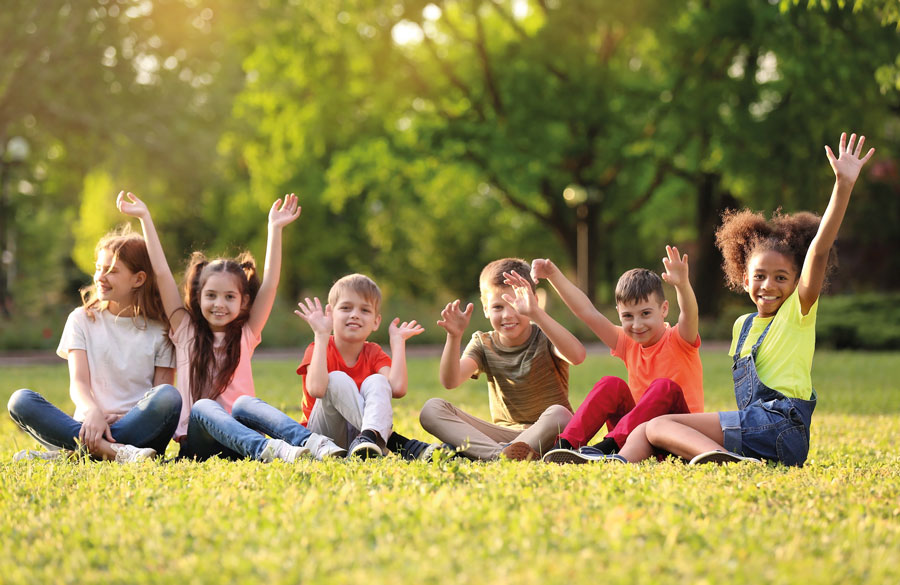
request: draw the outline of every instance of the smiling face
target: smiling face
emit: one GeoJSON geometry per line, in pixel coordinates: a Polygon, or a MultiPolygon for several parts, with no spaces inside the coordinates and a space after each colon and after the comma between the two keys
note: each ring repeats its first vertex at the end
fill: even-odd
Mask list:
{"type": "Polygon", "coordinates": [[[200,293],[200,307],[202,315],[207,322],[213,332],[220,332],[225,330],[226,326],[237,318],[249,300],[246,296],[242,295],[239,281],[235,275],[225,272],[213,272],[206,279],[200,293]]]}
{"type": "Polygon", "coordinates": [[[624,333],[638,343],[645,347],[651,346],[659,341],[665,333],[665,318],[668,312],[668,301],[660,301],[655,294],[646,299],[638,301],[620,301],[616,307],[624,333]]]}
{"type": "Polygon", "coordinates": [[[759,317],[772,317],[797,286],[799,278],[799,274],[796,267],[791,259],[783,254],[774,250],[764,250],[753,254],[748,262],[747,271],[744,276],[744,288],[749,294],[751,299],[757,307],[759,317]]]}
{"type": "Polygon", "coordinates": [[[357,292],[351,289],[346,289],[341,292],[332,308],[333,330],[336,341],[345,342],[364,342],[372,332],[377,329],[381,321],[381,317],[373,300],[367,299],[357,292]]]}
{"type": "Polygon", "coordinates": [[[510,304],[503,300],[503,294],[515,296],[512,287],[504,287],[490,286],[482,289],[482,298],[484,314],[490,321],[492,327],[499,335],[502,344],[509,347],[514,347],[524,344],[531,334],[531,323],[529,319],[519,314],[510,304]]]}
{"type": "Polygon", "coordinates": [[[134,301],[135,291],[146,282],[146,273],[142,271],[134,272],[123,262],[115,257],[114,253],[107,249],[100,249],[98,253],[93,277],[96,293],[99,300],[108,302],[108,309],[112,312],[117,313],[122,309],[133,305],[134,301]]]}

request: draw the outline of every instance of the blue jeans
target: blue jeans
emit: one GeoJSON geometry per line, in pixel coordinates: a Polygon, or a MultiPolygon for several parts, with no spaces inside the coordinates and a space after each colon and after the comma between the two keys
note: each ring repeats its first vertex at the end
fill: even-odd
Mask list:
{"type": "Polygon", "coordinates": [[[251,429],[265,434],[273,438],[280,439],[294,446],[303,446],[312,433],[304,426],[281,411],[258,398],[244,395],[238,398],[233,404],[232,415],[235,419],[251,429]]]}
{"type": "Polygon", "coordinates": [[[191,410],[187,434],[182,443],[179,457],[193,458],[201,461],[216,456],[236,460],[248,458],[259,459],[268,441],[265,436],[243,424],[225,410],[223,406],[213,400],[202,399],[195,402],[191,410]]]}
{"type": "MultiPolygon", "coordinates": [[[[164,452],[177,427],[181,409],[181,395],[172,385],[164,384],[152,389],[121,418],[110,426],[111,433],[117,443],[131,445],[142,448],[149,447],[160,453],[164,452]]],[[[76,443],[82,424],[65,413],[32,390],[20,389],[11,395],[8,405],[9,414],[17,425],[47,447],[71,450],[77,449],[76,443]]]]}

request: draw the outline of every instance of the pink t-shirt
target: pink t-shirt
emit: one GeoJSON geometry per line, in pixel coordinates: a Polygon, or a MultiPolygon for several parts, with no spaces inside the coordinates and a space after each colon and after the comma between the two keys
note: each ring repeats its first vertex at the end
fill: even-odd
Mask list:
{"type": "Polygon", "coordinates": [[[626,335],[620,326],[616,346],[610,354],[624,360],[628,373],[629,387],[636,402],[644,394],[650,383],[659,378],[671,379],[680,386],[691,413],[703,413],[704,403],[702,380],[702,367],[699,352],[701,342],[699,334],[695,344],[690,344],[682,338],[678,331],[678,325],[671,327],[666,323],[666,329],[661,339],[650,347],[644,347],[626,335]]]}
{"type": "MultiPolygon", "coordinates": [[[[189,318],[185,316],[175,331],[170,332],[170,337],[175,345],[177,386],[182,397],[182,410],[178,426],[175,433],[176,441],[186,435],[190,411],[193,404],[190,386],[190,355],[196,330],[189,318]]],[[[222,394],[215,399],[227,412],[231,412],[233,404],[237,398],[243,395],[255,396],[251,365],[251,359],[255,349],[261,341],[261,337],[253,334],[248,323],[242,329],[240,342],[241,348],[239,362],[232,379],[222,394]]]]}

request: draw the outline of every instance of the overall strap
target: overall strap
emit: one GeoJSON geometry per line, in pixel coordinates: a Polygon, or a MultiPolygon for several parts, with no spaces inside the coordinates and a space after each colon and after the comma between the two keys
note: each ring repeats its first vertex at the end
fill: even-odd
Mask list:
{"type": "MultiPolygon", "coordinates": [[[[753,323],[753,319],[759,314],[757,312],[752,314],[748,315],[742,325],[734,356],[735,361],[741,355],[742,349],[753,323]]],[[[758,349],[766,335],[774,320],[774,317],[768,324],[752,348],[751,353],[754,357],[758,350],[758,349]]]]}

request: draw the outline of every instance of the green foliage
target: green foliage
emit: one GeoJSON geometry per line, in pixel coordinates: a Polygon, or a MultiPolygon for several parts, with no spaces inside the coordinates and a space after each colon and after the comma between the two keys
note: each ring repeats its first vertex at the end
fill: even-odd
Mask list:
{"type": "MultiPolygon", "coordinates": [[[[895,556],[900,543],[900,466],[893,440],[900,431],[897,355],[820,351],[813,371],[821,401],[814,418],[811,459],[803,469],[746,465],[691,468],[672,461],[631,466],[556,466],[519,462],[477,463],[455,460],[431,464],[396,461],[272,463],[210,461],[202,464],[183,462],[125,467],[89,461],[10,463],[13,450],[33,446],[7,417],[0,422],[0,545],[6,553],[0,562],[4,583],[67,582],[143,583],[358,583],[366,580],[399,583],[596,583],[599,577],[606,583],[894,583],[900,578],[895,556]]],[[[394,404],[397,430],[424,438],[415,421],[419,405],[429,396],[444,395],[479,417],[489,413],[483,379],[451,392],[437,389],[436,358],[411,360],[410,395],[394,404]]],[[[254,367],[260,396],[298,416],[299,393],[292,362],[256,361],[254,367]]],[[[66,369],[60,366],[2,368],[4,387],[32,386],[68,410],[66,369]]],[[[708,408],[729,408],[727,356],[704,353],[708,408]]],[[[577,404],[598,376],[621,373],[618,360],[595,356],[573,371],[573,403],[577,404]]]]}
{"type": "Polygon", "coordinates": [[[900,348],[900,294],[878,294],[871,293],[821,298],[817,320],[817,346],[841,349],[846,348],[878,350],[890,350],[900,348]]]}

